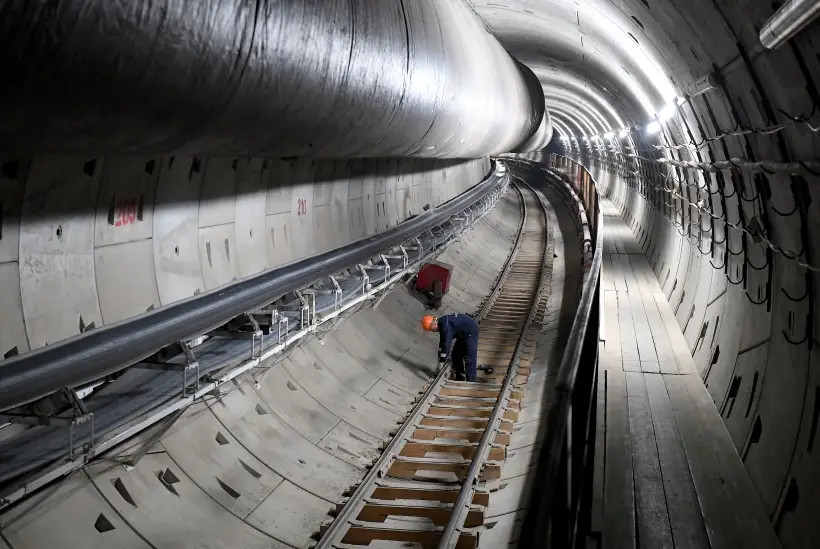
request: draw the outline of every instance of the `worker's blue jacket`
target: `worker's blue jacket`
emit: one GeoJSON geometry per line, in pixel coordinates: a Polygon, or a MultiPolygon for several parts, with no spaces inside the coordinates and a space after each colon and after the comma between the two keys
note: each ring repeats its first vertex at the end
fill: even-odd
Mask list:
{"type": "Polygon", "coordinates": [[[457,313],[438,317],[438,330],[440,335],[439,358],[443,360],[447,357],[454,339],[460,339],[466,341],[472,336],[477,343],[479,329],[477,323],[470,316],[463,314],[457,313]]]}

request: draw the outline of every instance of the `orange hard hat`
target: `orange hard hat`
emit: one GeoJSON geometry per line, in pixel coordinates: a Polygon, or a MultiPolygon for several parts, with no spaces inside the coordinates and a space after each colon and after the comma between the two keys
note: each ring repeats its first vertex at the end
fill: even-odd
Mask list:
{"type": "Polygon", "coordinates": [[[421,324],[422,328],[426,331],[431,331],[435,320],[435,317],[428,315],[422,318],[421,324]]]}

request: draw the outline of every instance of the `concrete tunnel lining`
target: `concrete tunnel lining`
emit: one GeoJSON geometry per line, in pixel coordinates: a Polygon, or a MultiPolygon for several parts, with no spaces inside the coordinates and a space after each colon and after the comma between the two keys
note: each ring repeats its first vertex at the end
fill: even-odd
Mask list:
{"type": "MultiPolygon", "coordinates": [[[[340,494],[364,475],[363,466],[376,455],[379,441],[384,439],[428,377],[432,339],[416,328],[422,306],[402,290],[393,293],[375,311],[367,310],[340,325],[333,333],[298,349],[259,378],[259,390],[249,380],[225,397],[191,408],[173,429],[130,474],[122,477],[121,468],[105,462],[73,477],[68,486],[94,484],[98,491],[76,488],[65,493],[61,487],[53,508],[41,515],[26,512],[36,501],[25,502],[4,516],[4,534],[12,547],[41,547],[54,532],[41,526],[59,518],[59,510],[85,505],[104,514],[107,520],[117,521],[120,540],[129,539],[129,525],[155,547],[159,540],[217,543],[254,547],[273,538],[292,547],[302,547],[340,494]],[[181,495],[177,499],[153,474],[168,469],[181,481],[171,486],[181,495]],[[186,537],[178,529],[188,521],[210,526],[186,537]],[[122,498],[113,481],[119,477],[137,507],[122,498]],[[155,510],[165,508],[183,514],[160,522],[155,510]],[[222,483],[242,495],[235,499],[222,483]],[[249,469],[263,474],[258,479],[249,469]]],[[[456,266],[453,290],[445,297],[444,310],[474,309],[483,299],[507,257],[508,247],[517,228],[517,199],[511,191],[499,205],[441,259],[456,266]]],[[[93,525],[90,521],[88,532],[74,527],[60,533],[61,543],[84,545],[93,525]],[[79,536],[72,543],[65,536],[79,536]]]]}
{"type": "MultiPolygon", "coordinates": [[[[759,48],[759,29],[777,6],[763,2],[671,2],[664,0],[592,0],[578,4],[553,0],[512,0],[493,2],[475,0],[470,3],[505,49],[540,77],[546,98],[556,88],[575,95],[578,82],[609,104],[631,133],[612,147],[632,146],[646,157],[666,156],[708,162],[732,157],[781,160],[817,158],[818,134],[799,122],[770,136],[756,134],[705,141],[735,128],[758,128],[815,116],[818,102],[817,23],[808,27],[786,45],[773,51],[759,48]],[[682,92],[710,72],[720,76],[717,89],[689,99],[656,135],[645,135],[646,122],[670,100],[666,92],[682,92]],[[656,150],[654,146],[691,142],[702,143],[698,150],[656,150]],[[667,80],[672,87],[655,85],[667,80]]],[[[714,253],[704,256],[697,246],[685,241],[660,198],[668,197],[646,189],[658,165],[630,160],[627,164],[644,186],[643,194],[629,186],[622,157],[606,152],[591,152],[580,136],[578,117],[558,103],[553,117],[575,133],[581,146],[569,151],[591,169],[642,241],[714,402],[719,409],[785,548],[804,547],[820,532],[814,513],[820,503],[816,438],[820,380],[816,368],[816,272],[806,272],[780,255],[769,257],[767,249],[716,222],[704,240],[718,241],[728,232],[727,244],[714,244],[714,253]],[[727,277],[736,281],[742,272],[749,272],[745,288],[728,283],[727,277]],[[748,247],[749,256],[728,254],[740,246],[748,247]],[[747,262],[770,265],[762,271],[747,268],[747,262]]],[[[782,247],[799,252],[808,263],[816,255],[817,237],[810,220],[817,217],[816,176],[805,172],[799,175],[749,174],[725,170],[705,177],[705,189],[688,174],[678,189],[698,188],[693,198],[720,217],[758,219],[782,247]],[[721,198],[735,189],[739,195],[721,198]]],[[[19,285],[18,244],[14,230],[6,230],[22,191],[18,188],[3,197],[3,234],[13,236],[0,242],[0,276],[19,285]]],[[[41,121],[36,131],[12,136],[3,143],[65,147],[58,134],[42,143],[36,137],[53,114],[36,113],[27,119],[41,121]]],[[[450,135],[471,138],[470,124],[448,116],[453,125],[429,138],[436,156],[450,135]]],[[[3,353],[26,338],[20,323],[0,329],[3,353]]],[[[36,93],[30,97],[3,87],[3,105],[34,104],[36,93]]],[[[0,293],[4,310],[19,311],[21,298],[16,291],[0,293]]],[[[412,143],[386,141],[402,154],[418,153],[419,138],[412,143]]],[[[598,120],[613,121],[610,110],[594,101],[586,104],[599,112],[598,120]]],[[[0,35],[21,36],[28,28],[4,26],[0,20],[0,35]]],[[[208,280],[212,285],[236,275],[231,267],[208,280]]],[[[36,74],[36,65],[15,65],[11,73],[36,74]]],[[[90,119],[101,120],[97,106],[83,101],[90,119]]],[[[236,150],[240,145],[227,138],[212,145],[236,150]]],[[[475,112],[465,101],[455,112],[475,112]]],[[[473,36],[476,27],[472,21],[463,35],[473,36]]],[[[133,134],[138,137],[144,121],[138,120],[133,134]]],[[[70,161],[79,166],[88,161],[75,158],[70,161]]],[[[212,237],[222,236],[221,230],[211,229],[212,237]]],[[[57,157],[46,157],[44,163],[58,162],[57,157]]],[[[452,140],[449,153],[460,148],[452,140]]],[[[304,139],[291,147],[306,147],[304,139]]],[[[483,146],[493,139],[476,139],[483,146]]],[[[372,135],[363,141],[372,145],[372,135]]]]}

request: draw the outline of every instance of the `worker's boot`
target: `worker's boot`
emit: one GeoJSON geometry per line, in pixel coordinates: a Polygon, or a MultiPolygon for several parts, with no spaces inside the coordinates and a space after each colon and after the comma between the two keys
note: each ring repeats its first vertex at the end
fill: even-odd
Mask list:
{"type": "Polygon", "coordinates": [[[465,377],[463,374],[457,373],[455,376],[455,381],[465,381],[465,377]]]}

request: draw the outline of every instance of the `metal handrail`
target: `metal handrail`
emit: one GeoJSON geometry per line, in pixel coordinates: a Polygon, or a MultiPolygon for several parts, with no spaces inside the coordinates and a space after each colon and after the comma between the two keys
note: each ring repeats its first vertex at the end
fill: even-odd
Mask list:
{"type": "Polygon", "coordinates": [[[400,244],[445,220],[488,195],[508,178],[506,171],[496,164],[488,178],[456,198],[379,234],[361,239],[340,248],[276,268],[232,284],[137,316],[4,361],[0,365],[0,411],[26,404],[65,388],[81,386],[127,368],[171,343],[192,338],[216,328],[227,320],[264,306],[280,296],[304,287],[400,244]]]}
{"type": "MultiPolygon", "coordinates": [[[[532,546],[549,547],[555,509],[554,505],[557,494],[567,494],[572,482],[572,472],[565,477],[561,476],[561,467],[571,468],[572,441],[568,439],[572,420],[571,416],[578,374],[585,345],[588,341],[589,326],[600,287],[603,247],[603,217],[596,197],[594,204],[595,212],[587,212],[587,216],[594,215],[596,220],[594,240],[595,244],[592,261],[583,284],[582,296],[575,315],[559,368],[554,389],[554,395],[547,410],[546,436],[537,467],[537,481],[540,487],[535,492],[523,524],[519,547],[528,548],[532,546]]],[[[577,517],[562,515],[559,520],[567,522],[560,527],[570,526],[575,531],[577,517]]],[[[590,173],[591,192],[597,194],[597,188],[590,173]]],[[[562,511],[577,512],[577,508],[562,509],[562,511]]],[[[579,446],[584,452],[583,440],[579,446]]],[[[570,501],[563,504],[569,506],[573,505],[570,501]]],[[[594,361],[589,367],[595,368],[594,361]]],[[[565,540],[568,548],[570,540],[565,540]]],[[[574,189],[580,193],[583,189],[574,189]]]]}

